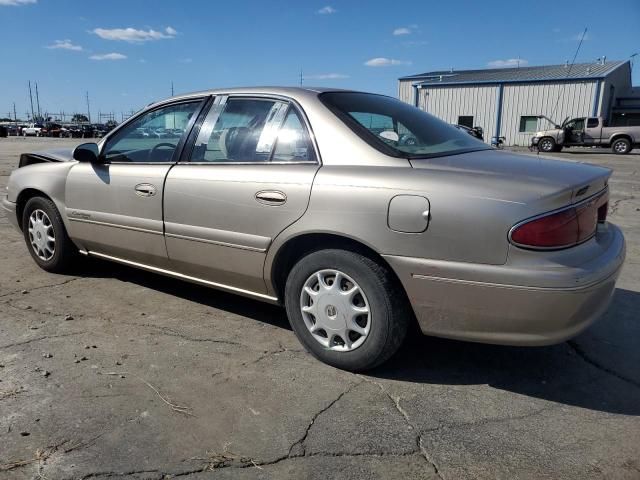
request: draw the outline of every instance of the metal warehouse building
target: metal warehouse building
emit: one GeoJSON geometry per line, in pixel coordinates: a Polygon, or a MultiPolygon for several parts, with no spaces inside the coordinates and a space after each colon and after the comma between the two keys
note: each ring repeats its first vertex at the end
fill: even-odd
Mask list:
{"type": "Polygon", "coordinates": [[[490,143],[492,137],[504,136],[506,144],[528,146],[535,131],[553,127],[548,120],[537,117],[543,115],[558,123],[569,117],[603,116],[611,125],[622,124],[640,124],[640,92],[631,86],[631,66],[629,61],[603,61],[591,63],[458,71],[454,70],[428,72],[399,79],[399,98],[420,108],[450,123],[483,127],[485,142],[490,143]]]}

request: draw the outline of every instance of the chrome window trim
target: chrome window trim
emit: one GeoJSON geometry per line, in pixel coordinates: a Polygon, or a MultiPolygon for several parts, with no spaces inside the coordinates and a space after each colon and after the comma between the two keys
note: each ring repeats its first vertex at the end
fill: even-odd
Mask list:
{"type": "Polygon", "coordinates": [[[178,162],[177,165],[211,165],[209,166],[218,165],[318,165],[318,163],[314,161],[304,161],[288,162],[284,161],[268,162],[270,161],[259,162],[255,161],[251,162],[223,161],[217,162],[211,161],[213,162],[178,162]]]}
{"type": "Polygon", "coordinates": [[[582,206],[582,205],[598,199],[603,196],[608,195],[609,191],[608,186],[605,186],[602,190],[578,202],[553,210],[524,219],[512,226],[508,233],[508,240],[510,244],[524,249],[538,251],[552,251],[565,249],[580,245],[592,239],[597,234],[597,230],[589,237],[579,242],[560,246],[546,247],[538,247],[521,244],[512,240],[512,235],[515,230],[521,226],[532,221],[582,206]]]}

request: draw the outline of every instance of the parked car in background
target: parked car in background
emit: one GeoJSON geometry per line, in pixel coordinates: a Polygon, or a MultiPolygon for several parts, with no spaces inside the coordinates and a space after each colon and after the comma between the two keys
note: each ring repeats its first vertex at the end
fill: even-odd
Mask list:
{"type": "Polygon", "coordinates": [[[610,169],[500,151],[414,107],[391,97],[350,91],[292,88],[242,88],[193,93],[154,103],[95,143],[84,143],[73,150],[25,153],[8,180],[8,196],[1,202],[10,220],[22,233],[31,256],[41,269],[63,273],[81,253],[285,306],[293,330],[306,349],[326,363],[356,372],[381,364],[399,349],[413,321],[428,335],[498,344],[541,345],[557,343],[580,333],[607,309],[626,253],[622,230],[607,222],[610,169]],[[183,131],[180,138],[159,138],[139,135],[170,123],[183,131]]]}
{"type": "Polygon", "coordinates": [[[65,130],[60,123],[51,122],[46,123],[41,131],[41,136],[54,137],[63,137],[65,130]]]}
{"type": "Polygon", "coordinates": [[[43,124],[34,123],[32,123],[22,128],[21,133],[24,136],[40,136],[43,128],[43,124]]]}
{"type": "Polygon", "coordinates": [[[543,152],[556,152],[565,147],[580,146],[591,146],[609,148],[616,154],[627,154],[634,148],[640,147],[640,126],[623,126],[607,127],[602,117],[579,117],[565,120],[561,125],[556,125],[554,129],[536,132],[532,140],[532,146],[543,152]]]}

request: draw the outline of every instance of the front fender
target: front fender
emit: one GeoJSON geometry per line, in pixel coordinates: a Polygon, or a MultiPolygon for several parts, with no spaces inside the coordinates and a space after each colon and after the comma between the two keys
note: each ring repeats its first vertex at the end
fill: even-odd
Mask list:
{"type": "MultiPolygon", "coordinates": [[[[65,228],[69,229],[68,220],[65,213],[65,194],[66,180],[69,172],[76,162],[52,163],[41,163],[30,165],[14,170],[9,177],[7,197],[10,202],[18,203],[24,193],[33,190],[41,192],[52,200],[58,209],[62,218],[65,228]]],[[[21,219],[17,219],[19,223],[21,219]]]]}

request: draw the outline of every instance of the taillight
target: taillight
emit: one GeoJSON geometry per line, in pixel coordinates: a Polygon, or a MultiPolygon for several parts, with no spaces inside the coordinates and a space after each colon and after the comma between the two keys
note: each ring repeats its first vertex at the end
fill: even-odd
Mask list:
{"type": "Polygon", "coordinates": [[[608,193],[607,192],[581,203],[556,212],[552,212],[522,223],[514,227],[509,235],[512,243],[526,248],[557,249],[570,247],[590,239],[596,232],[598,223],[604,223],[606,219],[608,203],[608,193]]]}

